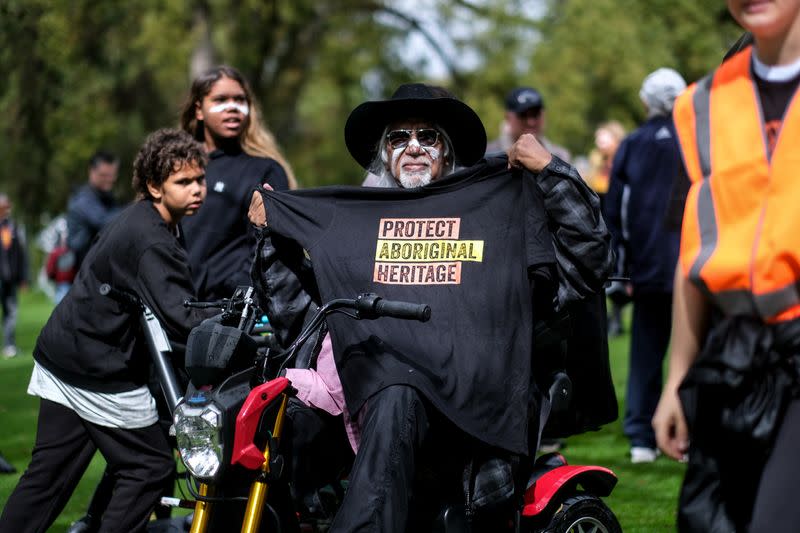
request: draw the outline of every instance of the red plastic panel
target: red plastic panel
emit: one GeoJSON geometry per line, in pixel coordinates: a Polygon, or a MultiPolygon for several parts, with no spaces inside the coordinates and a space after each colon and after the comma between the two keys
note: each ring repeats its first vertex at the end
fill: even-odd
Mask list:
{"type": "Polygon", "coordinates": [[[254,444],[254,440],[261,416],[265,408],[278,398],[289,385],[289,380],[284,377],[279,377],[252,389],[237,415],[233,449],[231,462],[252,470],[260,469],[264,462],[264,452],[254,444]]]}

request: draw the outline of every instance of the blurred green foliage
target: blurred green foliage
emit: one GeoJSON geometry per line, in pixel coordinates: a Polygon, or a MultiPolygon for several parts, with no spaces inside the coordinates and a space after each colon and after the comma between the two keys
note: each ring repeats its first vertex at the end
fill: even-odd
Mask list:
{"type": "Polygon", "coordinates": [[[350,111],[363,100],[388,97],[400,82],[423,81],[444,85],[475,108],[484,121],[490,139],[498,134],[503,113],[502,98],[510,88],[525,83],[539,87],[548,106],[548,135],[576,152],[587,151],[596,123],[614,117],[631,126],[643,117],[637,94],[642,78],[657,66],[674,66],[691,81],[715,65],[738,32],[720,0],[420,0],[413,2],[394,0],[131,0],[1,0],[0,5],[0,145],[0,190],[8,191],[17,204],[17,215],[36,225],[45,216],[63,211],[70,189],[86,180],[86,159],[100,146],[121,155],[120,197],[130,198],[130,166],[136,151],[147,133],[159,127],[175,126],[194,71],[221,62],[240,68],[253,85],[268,125],[281,144],[302,186],[359,182],[363,171],[350,159],[343,142],[343,125],[350,111]],[[445,66],[441,79],[429,79],[429,60],[438,58],[445,66]],[[422,34],[422,45],[410,46],[408,36],[422,34]]]}
{"type": "Polygon", "coordinates": [[[728,14],[725,2],[717,0],[548,0],[547,14],[541,23],[542,40],[530,56],[531,69],[524,79],[538,87],[543,93],[548,111],[548,134],[575,152],[585,152],[592,142],[595,126],[607,120],[614,119],[631,129],[645,119],[645,110],[638,97],[639,88],[646,75],[660,67],[673,67],[690,83],[699,79],[720,63],[725,52],[743,32],[728,14]]]}

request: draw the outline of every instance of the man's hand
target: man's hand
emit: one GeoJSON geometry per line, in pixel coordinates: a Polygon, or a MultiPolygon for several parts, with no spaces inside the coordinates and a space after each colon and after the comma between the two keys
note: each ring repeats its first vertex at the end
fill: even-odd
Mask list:
{"type": "Polygon", "coordinates": [[[509,164],[509,168],[514,167],[519,168],[523,167],[534,173],[539,173],[549,164],[552,159],[552,155],[540,143],[533,134],[523,134],[511,147],[508,152],[509,164]]]}
{"type": "Polygon", "coordinates": [[[667,384],[664,388],[652,421],[652,425],[655,431],[657,444],[665,454],[679,461],[685,461],[689,446],[689,438],[687,424],[677,392],[677,386],[671,386],[667,384]]]}
{"type": "MultiPolygon", "coordinates": [[[[250,206],[248,212],[248,217],[251,223],[258,227],[264,227],[267,225],[267,221],[265,208],[261,194],[256,191],[254,191],[251,198],[250,206]]],[[[264,184],[263,188],[267,190],[273,190],[269,184],[264,184]]]]}

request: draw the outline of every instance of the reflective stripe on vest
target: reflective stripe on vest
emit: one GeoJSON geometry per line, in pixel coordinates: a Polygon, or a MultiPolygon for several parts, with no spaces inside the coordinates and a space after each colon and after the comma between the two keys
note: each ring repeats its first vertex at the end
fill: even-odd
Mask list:
{"type": "Polygon", "coordinates": [[[771,322],[800,317],[800,155],[800,108],[796,94],[786,111],[782,128],[770,162],[768,155],[757,89],[750,70],[752,48],[747,48],[720,66],[718,70],[691,87],[675,101],[674,117],[686,168],[692,183],[687,199],[682,232],[680,264],[683,273],[709,295],[720,309],[728,315],[739,314],[758,315],[771,322]]]}

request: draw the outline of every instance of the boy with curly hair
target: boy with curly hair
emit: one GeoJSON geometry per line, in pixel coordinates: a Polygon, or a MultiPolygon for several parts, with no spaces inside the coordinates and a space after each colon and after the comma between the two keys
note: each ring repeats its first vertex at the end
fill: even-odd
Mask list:
{"type": "Polygon", "coordinates": [[[34,353],[35,364],[27,393],[41,397],[36,440],[31,461],[0,516],[0,531],[45,532],[61,511],[81,476],[64,474],[84,471],[95,449],[99,449],[116,479],[112,499],[102,518],[99,531],[143,531],[166,480],[173,476],[174,464],[170,446],[158,420],[156,403],[147,385],[149,358],[136,320],[115,301],[98,293],[102,283],[137,294],[158,318],[171,340],[185,341],[191,329],[207,315],[184,307],[183,301],[195,295],[180,229],[181,218],[197,212],[206,194],[204,171],[207,159],[202,146],[183,131],[163,129],[149,135],[134,161],[133,187],[139,199],[102,230],[83,262],[72,289],[56,308],[39,336],[34,353]]]}

